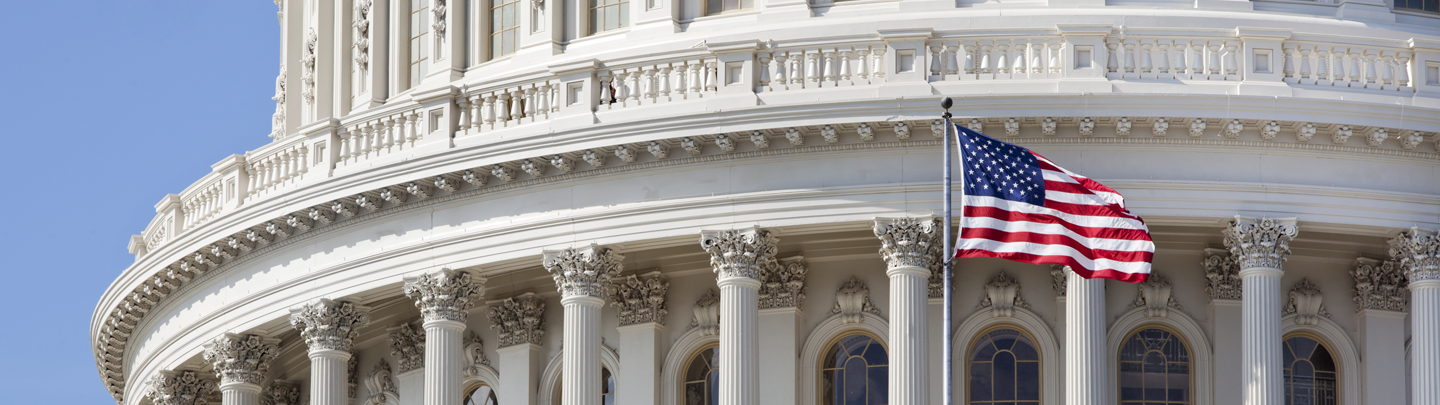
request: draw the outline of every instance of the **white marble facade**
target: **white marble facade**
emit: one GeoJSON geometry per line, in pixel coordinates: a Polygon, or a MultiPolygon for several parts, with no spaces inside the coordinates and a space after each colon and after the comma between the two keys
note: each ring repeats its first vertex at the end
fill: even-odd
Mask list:
{"type": "Polygon", "coordinates": [[[1066,269],[984,259],[960,260],[953,282],[956,404],[1440,404],[1440,109],[1440,15],[1427,0],[1197,1],[677,0],[276,0],[282,40],[269,144],[219,160],[210,174],[156,204],[156,217],[128,246],[137,259],[100,298],[90,332],[99,375],[119,404],[330,405],[941,405],[940,146],[939,98],[954,96],[956,123],[1026,147],[1123,192],[1131,209],[1146,219],[1156,240],[1155,277],[1143,284],[1081,279],[1066,269]]]}

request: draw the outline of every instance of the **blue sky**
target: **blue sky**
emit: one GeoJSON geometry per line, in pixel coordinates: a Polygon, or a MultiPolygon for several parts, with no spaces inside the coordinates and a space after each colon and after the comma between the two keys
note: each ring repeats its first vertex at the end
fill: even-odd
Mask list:
{"type": "Polygon", "coordinates": [[[268,143],[274,77],[278,68],[278,30],[275,5],[269,0],[157,0],[82,1],[6,1],[0,20],[0,78],[5,93],[0,98],[0,169],[6,230],[0,235],[1,271],[6,287],[0,297],[0,346],[6,349],[0,360],[0,403],[114,404],[100,381],[91,352],[87,326],[102,291],[134,260],[125,250],[129,235],[140,233],[154,214],[153,206],[167,193],[177,193],[210,170],[210,165],[227,156],[268,143]]]}

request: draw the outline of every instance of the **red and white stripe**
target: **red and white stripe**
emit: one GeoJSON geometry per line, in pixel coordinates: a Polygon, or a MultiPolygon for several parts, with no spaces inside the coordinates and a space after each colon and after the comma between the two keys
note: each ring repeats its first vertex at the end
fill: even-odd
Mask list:
{"type": "Polygon", "coordinates": [[[1066,265],[1085,278],[1108,278],[1128,282],[1144,282],[1150,273],[1154,247],[1144,220],[1126,210],[1123,198],[1119,193],[1093,180],[1061,168],[1042,156],[1031,152],[1038,159],[1046,188],[1045,205],[1041,206],[994,197],[965,195],[956,257],[991,257],[1035,264],[1066,265]]]}

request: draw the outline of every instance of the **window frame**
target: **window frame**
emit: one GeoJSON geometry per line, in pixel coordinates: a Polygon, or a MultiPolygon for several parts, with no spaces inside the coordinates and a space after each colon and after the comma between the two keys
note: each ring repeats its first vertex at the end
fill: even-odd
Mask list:
{"type": "MultiPolygon", "coordinates": [[[[708,350],[713,349],[718,353],[719,349],[719,341],[714,341],[700,346],[699,348],[690,351],[684,358],[685,360],[676,374],[677,378],[676,384],[679,385],[676,392],[681,396],[677,400],[677,405],[688,405],[685,401],[686,385],[692,382],[688,379],[687,372],[701,354],[708,350]]],[[[718,363],[713,365],[715,370],[719,370],[718,363]]],[[[717,404],[706,404],[709,405],[719,405],[717,404]]],[[[718,391],[718,386],[714,387],[718,391]]]]}
{"type": "Polygon", "coordinates": [[[495,405],[499,403],[495,388],[486,382],[482,381],[466,385],[466,387],[463,391],[462,400],[462,405],[469,405],[469,401],[476,390],[482,387],[490,388],[489,397],[493,397],[495,405]]]}
{"type": "MultiPolygon", "coordinates": [[[[630,10],[633,6],[632,0],[615,0],[616,4],[602,4],[606,0],[576,0],[583,3],[575,4],[582,15],[580,19],[585,22],[584,34],[576,36],[581,38],[602,35],[625,30],[633,26],[635,16],[631,15],[630,10]],[[604,15],[596,16],[595,11],[608,9],[613,7],[625,16],[625,21],[614,28],[608,29],[603,29],[604,15]],[[592,3],[601,4],[598,6],[592,6],[592,3]]],[[[617,16],[617,21],[621,18],[617,16]]]]}
{"type": "MultiPolygon", "coordinates": [[[[1188,360],[1187,384],[1188,384],[1186,405],[1196,405],[1199,398],[1196,378],[1198,373],[1196,347],[1185,334],[1168,325],[1155,323],[1144,323],[1133,328],[1120,339],[1119,345],[1113,348],[1114,352],[1113,358],[1116,365],[1114,372],[1115,402],[1119,405],[1122,401],[1120,396],[1123,389],[1121,377],[1121,372],[1119,367],[1122,362],[1121,357],[1124,347],[1134,335],[1144,330],[1155,329],[1164,331],[1180,341],[1186,349],[1188,360]]],[[[1175,403],[1172,401],[1161,401],[1165,403],[1175,403]]]]}
{"type": "MultiPolygon", "coordinates": [[[[1329,354],[1334,364],[1335,382],[1335,403],[1340,404],[1346,404],[1345,391],[1344,385],[1345,379],[1343,360],[1335,345],[1331,344],[1327,339],[1316,333],[1306,330],[1300,330],[1282,334],[1280,341],[1282,350],[1287,350],[1285,342],[1292,338],[1299,337],[1307,338],[1317,342],[1317,347],[1323,347],[1329,354]]],[[[1284,370],[1291,367],[1291,364],[1282,364],[1282,390],[1287,393],[1290,391],[1289,384],[1285,383],[1283,378],[1284,370]]]]}
{"type": "MultiPolygon", "coordinates": [[[[964,374],[959,376],[964,385],[965,398],[961,399],[965,405],[971,405],[970,395],[971,391],[969,379],[972,361],[970,355],[976,344],[990,333],[997,330],[1006,329],[1017,331],[1029,339],[1032,347],[1037,353],[1038,373],[1037,371],[1039,395],[1038,403],[1046,404],[1045,386],[1046,380],[1044,376],[1045,366],[1045,353],[1040,343],[1032,333],[1020,325],[1007,323],[997,323],[988,326],[977,333],[973,334],[969,342],[961,353],[964,353],[964,374]]],[[[1021,402],[1017,400],[1011,402],[1021,402]]]]}
{"type": "Polygon", "coordinates": [[[840,330],[828,339],[825,344],[820,345],[814,366],[815,382],[814,390],[815,394],[815,405],[837,405],[835,404],[825,404],[824,378],[823,374],[827,369],[825,365],[828,359],[826,355],[834,345],[838,344],[844,338],[857,335],[863,335],[880,344],[885,351],[886,359],[886,378],[885,382],[887,393],[890,389],[889,370],[891,364],[888,343],[885,338],[879,336],[866,329],[853,328],[840,330]]]}

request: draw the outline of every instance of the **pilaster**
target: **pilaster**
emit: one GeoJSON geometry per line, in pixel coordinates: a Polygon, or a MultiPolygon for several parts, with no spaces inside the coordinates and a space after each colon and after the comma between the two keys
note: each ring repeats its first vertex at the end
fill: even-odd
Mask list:
{"type": "Polygon", "coordinates": [[[461,0],[411,0],[415,1],[429,1],[430,18],[431,46],[432,50],[429,69],[426,78],[422,80],[432,85],[443,85],[462,78],[466,67],[465,49],[467,38],[467,22],[465,18],[469,1],[461,0]]]}
{"type": "Polygon", "coordinates": [[[1070,270],[1067,274],[1064,351],[1065,405],[1106,405],[1106,398],[1111,389],[1107,368],[1109,352],[1106,347],[1105,290],[1104,279],[1086,279],[1070,270]]]}
{"type": "Polygon", "coordinates": [[[498,330],[499,340],[497,352],[500,359],[500,387],[496,389],[498,402],[506,404],[525,405],[549,405],[547,404],[535,404],[539,375],[543,366],[539,357],[544,330],[545,303],[531,291],[518,296],[490,302],[488,312],[491,328],[498,330]]]}
{"type": "Polygon", "coordinates": [[[564,308],[564,324],[562,342],[564,348],[562,363],[565,369],[561,377],[561,405],[598,405],[601,379],[600,346],[600,313],[611,279],[623,270],[623,256],[611,249],[592,244],[587,247],[544,251],[542,264],[552,276],[561,295],[561,302],[564,308]]]}
{"type": "Polygon", "coordinates": [[[1401,233],[1389,241],[1389,253],[1399,264],[1408,279],[1411,296],[1411,379],[1411,401],[1415,404],[1431,404],[1440,403],[1440,384],[1435,384],[1440,378],[1440,239],[1435,232],[1416,227],[1401,233]]]}
{"type": "Polygon", "coordinates": [[[718,231],[702,231],[700,244],[711,255],[711,266],[718,276],[717,283],[720,289],[719,405],[758,405],[759,384],[758,319],[758,291],[764,269],[774,263],[778,240],[771,232],[757,227],[747,229],[718,231]]]}
{"type": "Polygon", "coordinates": [[[1280,279],[1283,274],[1282,265],[1290,252],[1288,243],[1299,233],[1295,218],[1279,219],[1236,216],[1223,231],[1225,244],[1239,265],[1239,275],[1242,281],[1242,360],[1241,375],[1244,386],[1244,405],[1278,404],[1284,400],[1282,374],[1280,321],[1281,313],[1281,298],[1280,279]]]}
{"type": "Polygon", "coordinates": [[[1243,333],[1241,323],[1235,321],[1242,318],[1242,282],[1239,276],[1238,264],[1227,250],[1220,249],[1205,249],[1205,257],[1202,261],[1208,282],[1207,291],[1210,296],[1209,316],[1214,337],[1215,362],[1214,373],[1216,403],[1225,404],[1242,404],[1244,381],[1237,371],[1242,368],[1241,346],[1243,333]]]}
{"type": "Polygon", "coordinates": [[[259,335],[241,335],[228,333],[204,345],[205,349],[202,355],[206,363],[214,369],[218,379],[223,405],[259,405],[259,396],[265,376],[278,351],[278,339],[266,338],[259,335]]]}
{"type": "Polygon", "coordinates": [[[889,403],[893,405],[926,405],[929,399],[928,350],[929,331],[927,321],[930,270],[941,257],[940,235],[942,227],[938,218],[927,216],[915,218],[875,218],[873,232],[881,241],[880,253],[887,265],[886,273],[890,281],[889,353],[890,357],[889,379],[892,386],[907,388],[889,390],[889,403]]]}
{"type": "Polygon", "coordinates": [[[641,405],[657,405],[660,394],[658,383],[660,379],[660,367],[662,346],[661,337],[665,325],[661,322],[649,322],[625,324],[622,314],[622,324],[618,329],[619,334],[618,351],[627,354],[620,358],[620,369],[625,371],[616,375],[618,385],[623,387],[616,394],[616,404],[641,405]]]}
{"type": "Polygon", "coordinates": [[[350,350],[354,339],[359,333],[359,329],[370,322],[369,308],[346,301],[339,301],[322,298],[291,310],[290,323],[300,334],[307,346],[311,365],[310,388],[310,405],[343,405],[348,402],[347,387],[347,362],[351,356],[350,350]]]}
{"type": "Polygon", "coordinates": [[[462,360],[463,342],[462,334],[465,328],[469,310],[483,297],[485,278],[473,277],[468,271],[443,268],[434,272],[405,277],[404,293],[414,299],[423,316],[424,340],[424,405],[449,405],[461,402],[464,364],[462,360]]]}
{"type": "Polygon", "coordinates": [[[881,30],[877,32],[886,43],[885,57],[872,75],[885,78],[880,91],[880,97],[891,97],[929,95],[931,91],[928,81],[928,67],[926,41],[930,40],[933,30],[928,29],[911,29],[881,30]]]}
{"type": "Polygon", "coordinates": [[[709,44],[705,45],[716,57],[718,77],[717,96],[709,101],[710,108],[723,110],[756,106],[758,102],[755,92],[758,72],[755,61],[755,51],[760,44],[754,39],[730,42],[709,44]]]}
{"type": "MultiPolygon", "coordinates": [[[[1106,76],[1108,52],[1103,39],[1115,29],[1111,24],[1060,24],[1056,26],[1066,45],[1060,49],[1060,62],[1062,66],[1062,72],[1058,90],[1067,93],[1111,93],[1113,88],[1106,76]]],[[[1053,6],[1056,1],[1050,1],[1053,6]]]]}
{"type": "Polygon", "coordinates": [[[560,99],[552,101],[559,104],[559,117],[553,118],[551,122],[552,127],[559,128],[575,128],[591,125],[597,122],[594,113],[598,107],[599,95],[599,84],[595,77],[598,61],[593,59],[569,63],[549,67],[550,72],[558,78],[560,89],[559,95],[560,99]]]}
{"type": "Polygon", "coordinates": [[[531,343],[522,343],[517,345],[503,346],[497,349],[500,365],[500,386],[497,390],[497,402],[507,404],[530,405],[536,405],[536,391],[541,370],[540,357],[540,345],[531,343]]]}
{"type": "MultiPolygon", "coordinates": [[[[1294,94],[1291,88],[1283,82],[1284,49],[1282,49],[1282,42],[1291,36],[1291,29],[1279,29],[1248,27],[1236,28],[1236,34],[1241,40],[1243,47],[1239,55],[1242,81],[1237,88],[1240,94],[1249,95],[1290,97],[1294,94]]],[[[1227,2],[1238,2],[1234,0],[1196,0],[1200,1],[1227,2]]]]}

